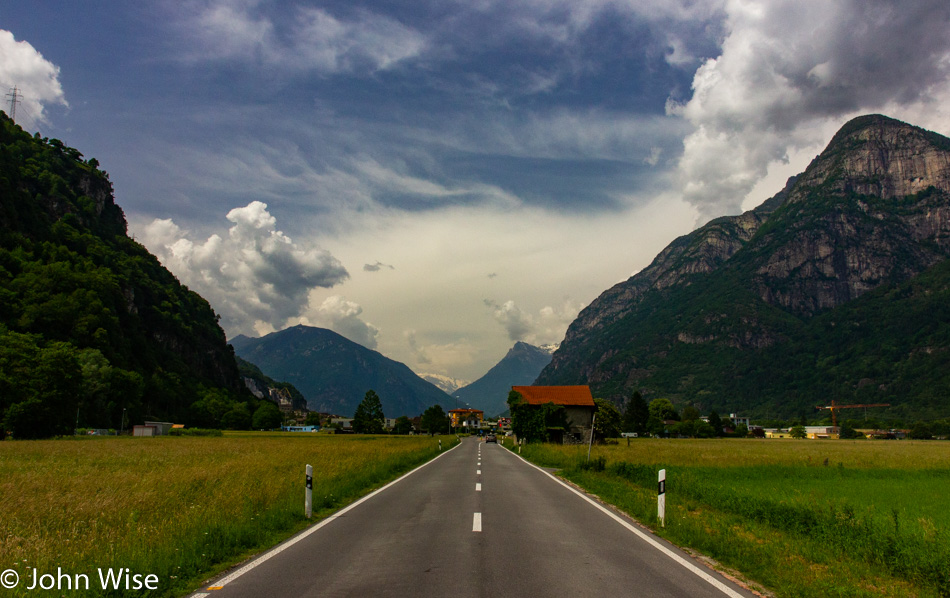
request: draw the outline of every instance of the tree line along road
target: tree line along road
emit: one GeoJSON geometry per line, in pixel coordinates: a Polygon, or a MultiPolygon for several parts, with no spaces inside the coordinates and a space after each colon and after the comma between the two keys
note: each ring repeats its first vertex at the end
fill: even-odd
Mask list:
{"type": "Polygon", "coordinates": [[[620,596],[737,598],[754,595],[636,526],[630,520],[609,510],[500,446],[467,437],[461,444],[393,483],[319,523],[192,594],[193,598],[383,596],[459,597],[620,596]]]}

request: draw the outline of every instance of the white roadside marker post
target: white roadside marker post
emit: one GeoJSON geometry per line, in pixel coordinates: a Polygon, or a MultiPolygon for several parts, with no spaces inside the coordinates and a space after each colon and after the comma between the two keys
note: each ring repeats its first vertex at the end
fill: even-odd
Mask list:
{"type": "Polygon", "coordinates": [[[306,467],[306,480],[305,503],[305,514],[308,519],[312,517],[312,480],[313,470],[312,466],[308,464],[306,467]]]}
{"type": "Polygon", "coordinates": [[[439,440],[439,450],[441,453],[442,449],[442,442],[440,438],[439,440]]]}
{"type": "Polygon", "coordinates": [[[665,497],[666,469],[659,470],[658,483],[658,518],[662,527],[665,527],[665,510],[666,502],[665,497]]]}

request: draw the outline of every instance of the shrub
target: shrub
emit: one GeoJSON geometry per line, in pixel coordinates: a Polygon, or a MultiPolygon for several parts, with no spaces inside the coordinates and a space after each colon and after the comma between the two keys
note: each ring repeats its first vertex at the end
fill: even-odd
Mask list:
{"type": "Polygon", "coordinates": [[[172,436],[197,436],[218,437],[223,436],[223,432],[219,429],[186,428],[177,428],[170,430],[169,435],[172,436]]]}

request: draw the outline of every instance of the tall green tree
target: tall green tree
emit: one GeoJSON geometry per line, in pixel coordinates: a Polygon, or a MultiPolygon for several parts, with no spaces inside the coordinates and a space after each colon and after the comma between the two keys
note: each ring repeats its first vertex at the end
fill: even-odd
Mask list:
{"type": "Polygon", "coordinates": [[[616,438],[620,436],[622,424],[622,415],[615,405],[606,399],[594,398],[596,408],[595,412],[594,431],[596,438],[616,438]]]}
{"type": "Polygon", "coordinates": [[[409,434],[412,430],[412,422],[407,416],[403,415],[396,418],[392,432],[393,434],[404,435],[409,434]]]}
{"type": "Polygon", "coordinates": [[[508,394],[507,402],[511,416],[511,428],[513,433],[519,440],[531,438],[533,440],[538,440],[543,434],[543,427],[540,426],[534,412],[524,399],[522,395],[516,391],[512,390],[508,394]]]}
{"type": "Polygon", "coordinates": [[[252,418],[250,410],[246,403],[235,403],[231,410],[225,413],[222,417],[220,423],[223,428],[234,430],[246,430],[251,428],[252,422],[252,418]]]}
{"type": "Polygon", "coordinates": [[[622,428],[624,432],[634,432],[641,436],[646,433],[647,423],[650,416],[648,405],[643,399],[640,391],[635,391],[631,397],[627,402],[623,417],[622,428]]]}
{"type": "Polygon", "coordinates": [[[252,420],[252,425],[254,429],[263,430],[268,430],[280,427],[282,422],[282,416],[277,405],[267,400],[263,400],[259,406],[254,412],[252,420]]]}
{"type": "Polygon", "coordinates": [[[909,433],[907,438],[921,440],[928,440],[933,438],[930,426],[925,422],[916,422],[911,429],[910,433],[909,433]]]}
{"type": "Polygon", "coordinates": [[[508,401],[512,419],[512,431],[519,439],[528,442],[550,441],[553,433],[561,434],[568,429],[567,413],[563,406],[553,404],[533,405],[527,403],[521,394],[514,391],[510,391],[508,401]]]}
{"type": "Polygon", "coordinates": [[[723,436],[723,422],[720,416],[717,411],[712,411],[709,416],[709,424],[712,428],[714,432],[715,436],[719,437],[723,436]]]}
{"type": "Polygon", "coordinates": [[[35,336],[12,333],[6,333],[0,336],[0,376],[0,416],[3,428],[11,432],[16,439],[32,439],[72,433],[82,388],[82,370],[77,357],[78,353],[75,348],[67,343],[53,343],[46,347],[37,346],[35,336]]]}
{"type": "Polygon", "coordinates": [[[437,404],[426,409],[422,415],[420,424],[423,431],[427,432],[431,435],[438,434],[448,434],[451,428],[451,423],[449,418],[445,413],[441,405],[437,404]]]}
{"type": "Polygon", "coordinates": [[[355,433],[376,434],[381,434],[384,430],[385,418],[380,398],[372,389],[365,394],[364,398],[357,407],[352,423],[353,429],[355,433]]]}
{"type": "Polygon", "coordinates": [[[680,420],[680,417],[675,407],[669,399],[663,398],[659,398],[651,401],[648,408],[650,416],[655,418],[660,421],[671,420],[680,420]]]}
{"type": "Polygon", "coordinates": [[[701,415],[698,409],[691,405],[688,405],[682,409],[681,417],[682,421],[694,421],[699,420],[701,415]]]}

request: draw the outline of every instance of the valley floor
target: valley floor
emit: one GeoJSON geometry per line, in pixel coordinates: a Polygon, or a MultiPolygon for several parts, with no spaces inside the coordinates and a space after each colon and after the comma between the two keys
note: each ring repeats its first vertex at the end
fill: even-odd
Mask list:
{"type": "Polygon", "coordinates": [[[660,536],[714,558],[722,565],[758,582],[779,596],[939,596],[950,592],[950,443],[903,441],[713,440],[670,440],[638,439],[629,443],[594,447],[589,465],[586,461],[586,448],[545,445],[525,445],[524,456],[543,466],[559,468],[559,474],[654,528],[660,536]],[[657,471],[666,469],[666,527],[659,527],[657,519],[657,471]]]}

